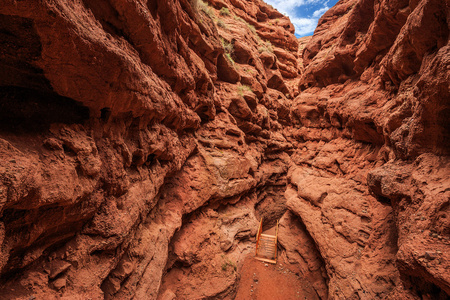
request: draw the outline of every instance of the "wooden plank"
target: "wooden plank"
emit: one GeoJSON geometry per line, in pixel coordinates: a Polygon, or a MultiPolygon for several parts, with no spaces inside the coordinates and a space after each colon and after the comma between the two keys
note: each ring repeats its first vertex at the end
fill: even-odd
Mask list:
{"type": "MultiPolygon", "coordinates": [[[[275,241],[275,245],[277,245],[278,232],[279,228],[279,220],[277,220],[276,232],[275,241]]],[[[275,260],[277,260],[277,246],[275,249],[275,260]]]]}
{"type": "Polygon", "coordinates": [[[257,237],[257,239],[261,236],[262,232],[262,226],[263,218],[261,218],[260,224],[258,228],[257,237]]]}
{"type": "Polygon", "coordinates": [[[260,225],[259,225],[257,234],[256,239],[255,256],[259,255],[258,254],[258,250],[259,246],[258,248],[260,241],[260,236],[262,232],[262,226],[263,218],[261,218],[260,225]]]}
{"type": "Polygon", "coordinates": [[[275,238],[261,237],[260,240],[262,240],[266,242],[274,242],[275,240],[275,238]]]}
{"type": "Polygon", "coordinates": [[[256,259],[261,261],[270,263],[275,264],[276,264],[276,260],[268,259],[267,258],[255,257],[256,259]]]}
{"type": "Polygon", "coordinates": [[[277,237],[273,235],[263,234],[259,235],[262,237],[268,238],[272,238],[274,239],[277,237]]]}

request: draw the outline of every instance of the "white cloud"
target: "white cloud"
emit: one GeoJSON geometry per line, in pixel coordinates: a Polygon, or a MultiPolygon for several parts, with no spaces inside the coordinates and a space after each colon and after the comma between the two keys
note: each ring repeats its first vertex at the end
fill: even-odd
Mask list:
{"type": "Polygon", "coordinates": [[[318,18],[324,14],[328,9],[329,11],[329,7],[327,6],[324,7],[318,10],[314,11],[313,16],[313,17],[318,18]]]}
{"type": "Polygon", "coordinates": [[[311,35],[314,31],[317,25],[319,18],[329,9],[328,5],[329,1],[323,0],[263,0],[274,7],[279,11],[289,16],[291,21],[295,28],[295,33],[300,36],[311,35]],[[313,6],[317,7],[317,3],[323,5],[323,7],[313,12],[312,15],[300,16],[298,12],[299,11],[299,7],[303,6],[306,12],[310,4],[316,4],[313,6]]]}
{"type": "Polygon", "coordinates": [[[308,5],[313,3],[317,3],[321,1],[322,0],[265,0],[265,2],[273,6],[278,10],[283,13],[290,15],[291,15],[295,12],[295,8],[302,6],[308,5]]]}
{"type": "Polygon", "coordinates": [[[313,33],[316,27],[318,22],[318,18],[290,18],[290,19],[293,24],[295,28],[295,33],[301,36],[310,35],[313,33]]]}

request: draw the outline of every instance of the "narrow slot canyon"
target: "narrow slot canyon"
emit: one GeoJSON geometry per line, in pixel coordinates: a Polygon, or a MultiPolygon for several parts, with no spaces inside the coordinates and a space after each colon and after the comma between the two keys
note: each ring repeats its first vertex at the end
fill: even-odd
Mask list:
{"type": "Polygon", "coordinates": [[[148,299],[163,300],[186,299],[376,299],[445,300],[450,296],[450,8],[448,0],[340,0],[322,15],[312,36],[297,38],[291,19],[261,0],[66,0],[21,1],[3,0],[0,9],[0,114],[0,299],[92,299],[148,299]],[[276,235],[276,264],[255,260],[261,219],[263,234],[276,235]]]}

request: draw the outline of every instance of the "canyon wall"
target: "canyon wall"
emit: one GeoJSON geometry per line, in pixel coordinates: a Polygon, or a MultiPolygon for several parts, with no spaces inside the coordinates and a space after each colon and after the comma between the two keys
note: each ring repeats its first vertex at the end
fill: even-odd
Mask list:
{"type": "Polygon", "coordinates": [[[263,217],[268,227],[280,219],[279,258],[297,268],[298,274],[310,282],[318,299],[445,299],[450,293],[450,222],[449,218],[450,178],[450,91],[449,3],[445,0],[342,0],[322,17],[313,37],[296,40],[290,20],[260,0],[175,0],[171,1],[63,0],[24,1],[5,0],[0,6],[0,112],[0,295],[6,299],[230,299],[235,296],[244,257],[253,252],[258,221],[263,217]]]}

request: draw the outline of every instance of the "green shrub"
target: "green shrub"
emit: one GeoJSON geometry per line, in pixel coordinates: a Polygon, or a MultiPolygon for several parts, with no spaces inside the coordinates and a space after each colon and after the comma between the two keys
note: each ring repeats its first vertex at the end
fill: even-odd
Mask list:
{"type": "Polygon", "coordinates": [[[237,89],[238,95],[242,97],[244,96],[244,92],[246,91],[253,92],[252,88],[250,86],[244,85],[238,85],[237,89]]]}
{"type": "Polygon", "coordinates": [[[259,53],[266,52],[273,53],[274,51],[273,46],[270,41],[263,42],[261,39],[260,46],[258,47],[258,51],[259,53]]]}
{"type": "Polygon", "coordinates": [[[225,57],[233,64],[231,65],[235,65],[235,62],[230,53],[225,53],[225,57]]]}
{"type": "Polygon", "coordinates": [[[254,34],[258,42],[259,43],[263,41],[261,39],[257,33],[255,26],[254,26],[250,24],[240,17],[235,15],[233,15],[233,18],[237,21],[239,21],[245,24],[250,31],[254,34]]]}
{"type": "Polygon", "coordinates": [[[227,271],[228,267],[228,266],[232,267],[235,272],[237,269],[237,268],[236,264],[228,259],[227,259],[223,257],[224,261],[221,268],[222,268],[222,271],[227,271]]]}
{"type": "Polygon", "coordinates": [[[214,19],[215,18],[214,13],[211,7],[206,3],[201,0],[197,0],[198,2],[198,9],[196,10],[200,9],[202,11],[212,19],[214,19]]]}
{"type": "Polygon", "coordinates": [[[244,22],[245,24],[245,20],[244,20],[238,16],[234,15],[233,14],[233,18],[237,21],[244,22]]]}
{"type": "Polygon", "coordinates": [[[238,88],[238,90],[243,91],[248,91],[253,92],[252,88],[250,86],[246,85],[239,85],[238,88]]]}
{"type": "Polygon", "coordinates": [[[252,25],[246,22],[246,24],[248,28],[252,33],[257,35],[257,33],[256,28],[252,25]]]}
{"type": "Polygon", "coordinates": [[[221,37],[220,39],[221,39],[222,46],[224,50],[225,54],[225,57],[231,62],[234,67],[235,63],[235,62],[231,55],[234,51],[234,47],[232,43],[230,42],[229,42],[221,37]]]}
{"type": "Polygon", "coordinates": [[[220,10],[220,14],[224,16],[229,16],[230,14],[230,12],[228,8],[226,7],[222,7],[220,10]]]}
{"type": "Polygon", "coordinates": [[[225,271],[227,270],[228,266],[227,262],[224,262],[222,265],[222,270],[225,271]]]}
{"type": "Polygon", "coordinates": [[[234,47],[232,43],[222,38],[221,37],[221,42],[223,47],[225,51],[225,53],[226,53],[230,54],[234,52],[234,47]]]}

